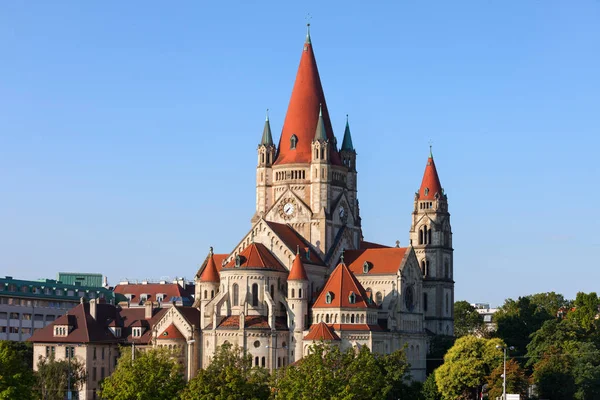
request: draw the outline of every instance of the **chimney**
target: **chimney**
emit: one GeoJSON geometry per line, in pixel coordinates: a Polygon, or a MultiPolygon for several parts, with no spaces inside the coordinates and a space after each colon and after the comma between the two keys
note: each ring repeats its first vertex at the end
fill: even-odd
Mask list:
{"type": "Polygon", "coordinates": [[[144,303],[145,313],[145,319],[149,319],[152,318],[153,312],[153,303],[150,301],[146,301],[145,305],[144,303]]]}
{"type": "Polygon", "coordinates": [[[91,316],[94,320],[96,320],[97,312],[97,300],[95,299],[90,299],[89,304],[89,312],[91,316]]]}

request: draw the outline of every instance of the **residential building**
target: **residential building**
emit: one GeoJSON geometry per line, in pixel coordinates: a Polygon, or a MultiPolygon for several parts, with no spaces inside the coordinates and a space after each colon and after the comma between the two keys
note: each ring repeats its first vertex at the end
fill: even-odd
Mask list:
{"type": "Polygon", "coordinates": [[[65,284],[75,285],[78,284],[81,286],[92,287],[103,287],[104,278],[102,274],[94,273],[81,273],[59,272],[57,278],[57,280],[65,284]]]}
{"type": "Polygon", "coordinates": [[[24,341],[28,339],[36,329],[40,329],[49,324],[68,310],[80,303],[80,298],[105,298],[109,303],[115,300],[112,292],[104,288],[65,284],[55,280],[34,281],[14,279],[13,277],[7,276],[0,279],[0,340],[24,341]]]}
{"type": "Polygon", "coordinates": [[[491,308],[489,303],[474,303],[470,305],[472,305],[476,310],[479,314],[483,316],[484,326],[487,330],[491,332],[496,330],[497,326],[493,319],[493,315],[497,312],[498,308],[491,308]]]}
{"type": "Polygon", "coordinates": [[[117,303],[127,302],[129,307],[142,307],[147,301],[151,301],[158,307],[168,307],[172,305],[185,306],[191,306],[194,302],[194,284],[187,282],[182,278],[177,278],[170,282],[165,281],[151,282],[146,280],[139,282],[122,281],[113,289],[117,303]]]}

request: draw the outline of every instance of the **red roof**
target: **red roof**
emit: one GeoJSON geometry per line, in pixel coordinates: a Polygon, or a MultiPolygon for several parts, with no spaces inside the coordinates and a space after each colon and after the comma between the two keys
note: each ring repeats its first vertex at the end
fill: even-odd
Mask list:
{"type": "Polygon", "coordinates": [[[341,340],[339,336],[335,332],[335,331],[324,322],[319,323],[311,326],[309,333],[304,337],[304,340],[324,340],[328,341],[341,340]]]}
{"type": "Polygon", "coordinates": [[[368,270],[367,274],[393,274],[397,273],[407,252],[408,248],[398,248],[393,247],[389,248],[374,248],[363,250],[345,250],[344,257],[348,263],[348,267],[355,275],[364,274],[364,265],[366,261],[368,265],[368,270]]]}
{"type": "Polygon", "coordinates": [[[129,284],[117,285],[114,289],[114,293],[123,295],[130,294],[132,302],[137,302],[141,301],[141,294],[147,294],[148,296],[147,300],[153,301],[157,301],[157,294],[165,294],[163,301],[168,302],[171,298],[176,297],[186,298],[190,296],[189,292],[177,283],[150,283],[146,284],[130,283],[129,284]]]}
{"type": "Polygon", "coordinates": [[[329,278],[319,296],[315,302],[312,308],[376,308],[376,304],[368,302],[368,297],[363,287],[345,264],[340,263],[333,272],[329,278]],[[332,292],[333,297],[330,303],[326,302],[327,292],[332,292]],[[349,296],[353,292],[355,296],[355,302],[350,304],[349,296]]]}
{"type": "Polygon", "coordinates": [[[330,119],[310,38],[308,36],[304,46],[297,74],[283,126],[278,148],[279,152],[274,164],[310,163],[312,150],[311,146],[315,135],[319,114],[320,105],[322,105],[322,111],[327,137],[330,143],[330,159],[332,164],[342,165],[341,161],[335,145],[333,131],[330,119]],[[291,136],[296,134],[297,142],[295,149],[290,148],[291,136]]]}
{"type": "Polygon", "coordinates": [[[199,279],[203,282],[219,282],[219,275],[214,258],[212,251],[209,255],[208,262],[201,275],[199,279]]]}
{"type": "Polygon", "coordinates": [[[295,280],[301,280],[308,281],[308,279],[303,263],[302,263],[300,254],[297,254],[294,260],[288,277],[288,281],[295,280]]]}
{"type": "Polygon", "coordinates": [[[391,246],[388,246],[376,243],[365,241],[361,241],[360,244],[360,249],[380,248],[388,248],[391,246]]]}
{"type": "MultiPolygon", "coordinates": [[[[246,329],[271,329],[269,325],[268,320],[266,316],[245,316],[244,325],[246,329]]],[[[226,316],[217,327],[219,329],[239,329],[240,325],[240,315],[233,315],[231,316],[226,316]]],[[[276,329],[282,330],[287,329],[286,317],[276,317],[275,321],[276,329]]],[[[206,328],[211,330],[211,327],[206,328]]]]}
{"type": "Polygon", "coordinates": [[[170,324],[163,332],[158,335],[157,339],[171,339],[169,340],[178,339],[185,339],[185,338],[182,334],[177,328],[174,324],[170,324]]]}
{"type": "Polygon", "coordinates": [[[428,159],[423,178],[419,192],[419,200],[434,200],[436,193],[441,197],[443,195],[442,188],[435,165],[432,155],[428,159]]]}
{"type": "Polygon", "coordinates": [[[374,324],[375,325],[365,324],[332,324],[331,327],[338,331],[382,331],[384,330],[381,326],[374,324]]]}
{"type": "Polygon", "coordinates": [[[226,269],[238,268],[247,269],[266,269],[284,272],[289,272],[272,254],[262,243],[252,243],[239,254],[240,259],[240,263],[239,267],[236,267],[236,259],[234,258],[222,268],[226,269]]]}
{"type": "MultiPolygon", "coordinates": [[[[223,265],[223,261],[230,255],[228,254],[213,254],[213,258],[218,272],[220,272],[223,265]]],[[[210,254],[206,258],[196,274],[196,277],[200,277],[205,268],[208,263],[209,258],[210,254]]]]}
{"type": "Polygon", "coordinates": [[[267,221],[265,221],[271,230],[276,234],[278,238],[282,240],[288,248],[295,252],[297,248],[300,248],[304,261],[312,264],[326,266],[318,254],[304,238],[288,224],[283,224],[267,221]]]}

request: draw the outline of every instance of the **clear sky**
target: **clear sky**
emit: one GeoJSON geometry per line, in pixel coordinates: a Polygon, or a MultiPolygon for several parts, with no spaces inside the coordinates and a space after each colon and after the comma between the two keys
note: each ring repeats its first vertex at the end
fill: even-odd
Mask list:
{"type": "Polygon", "coordinates": [[[557,291],[572,299],[577,291],[600,290],[600,217],[596,207],[600,194],[598,156],[600,121],[600,0],[561,0],[333,2],[308,1],[294,2],[160,2],[154,1],[60,2],[0,2],[0,273],[25,279],[52,278],[60,271],[101,272],[114,284],[121,279],[155,279],[178,276],[192,277],[212,245],[216,252],[228,252],[248,230],[254,210],[256,150],[262,131],[265,111],[268,107],[277,142],[302,50],[307,12],[311,14],[313,44],[334,128],[340,142],[348,113],[354,142],[358,153],[359,195],[365,239],[391,245],[397,240],[407,246],[414,192],[419,188],[431,141],[441,181],[448,195],[454,233],[456,300],[501,304],[505,298],[545,291],[557,291]]]}

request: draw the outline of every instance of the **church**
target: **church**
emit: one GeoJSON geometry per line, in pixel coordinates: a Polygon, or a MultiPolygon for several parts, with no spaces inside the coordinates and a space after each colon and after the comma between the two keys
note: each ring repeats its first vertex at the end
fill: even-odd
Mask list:
{"type": "Polygon", "coordinates": [[[358,199],[357,156],[347,119],[340,146],[334,133],[321,83],[310,34],[308,30],[278,146],[274,142],[268,114],[257,151],[256,186],[256,210],[251,220],[251,228],[229,253],[219,254],[211,250],[196,276],[195,305],[200,311],[201,350],[200,365],[207,365],[216,348],[225,343],[238,344],[251,354],[254,364],[273,369],[301,360],[313,343],[323,340],[343,347],[367,346],[374,352],[389,353],[405,347],[413,378],[424,381],[428,335],[453,335],[453,311],[454,293],[452,236],[446,195],[441,185],[431,151],[427,162],[421,184],[414,196],[409,247],[389,247],[364,240],[358,199]]]}
{"type": "Polygon", "coordinates": [[[80,359],[89,372],[80,390],[80,399],[95,399],[100,382],[115,369],[123,345],[138,350],[159,346],[174,350],[188,380],[209,363],[216,349],[226,343],[242,347],[252,358],[253,365],[273,370],[296,362],[309,352],[312,344],[324,341],[345,349],[366,346],[373,351],[384,354],[405,349],[413,380],[425,380],[428,340],[436,335],[453,335],[453,313],[454,293],[452,236],[447,196],[442,187],[431,151],[427,160],[423,177],[414,198],[408,247],[391,247],[367,241],[363,236],[358,198],[358,162],[348,120],[339,146],[332,127],[309,32],[307,32],[293,89],[278,144],[274,142],[268,115],[257,150],[256,185],[256,210],[251,219],[251,226],[234,248],[225,253],[210,251],[195,276],[193,303],[186,287],[171,290],[164,283],[132,285],[126,282],[116,291],[125,297],[116,306],[89,294],[82,297],[80,304],[33,334],[34,361],[54,356],[57,360],[80,359]]]}

